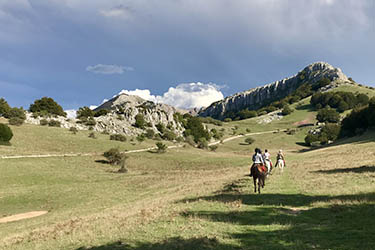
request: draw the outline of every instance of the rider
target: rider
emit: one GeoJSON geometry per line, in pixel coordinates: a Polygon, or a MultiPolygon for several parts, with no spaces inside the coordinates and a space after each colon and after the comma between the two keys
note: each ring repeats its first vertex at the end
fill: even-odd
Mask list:
{"type": "Polygon", "coordinates": [[[266,148],[265,151],[265,152],[263,156],[264,156],[264,161],[267,168],[269,174],[271,172],[272,164],[271,157],[270,159],[270,154],[266,148]]]}
{"type": "Polygon", "coordinates": [[[264,160],[262,156],[261,151],[259,148],[255,148],[255,153],[252,157],[253,164],[252,165],[252,166],[250,170],[250,177],[253,176],[253,170],[260,165],[264,165],[264,160]]]}
{"type": "Polygon", "coordinates": [[[282,171],[285,165],[285,159],[281,149],[280,149],[277,155],[276,159],[276,163],[275,167],[279,166],[281,169],[282,171]]]}

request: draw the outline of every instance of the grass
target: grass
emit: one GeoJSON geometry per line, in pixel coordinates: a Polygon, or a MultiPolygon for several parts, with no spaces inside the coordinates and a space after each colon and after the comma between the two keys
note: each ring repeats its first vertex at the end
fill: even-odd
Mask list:
{"type": "MultiPolygon", "coordinates": [[[[89,249],[93,250],[114,249],[373,249],[375,226],[373,222],[375,215],[375,152],[375,132],[367,133],[361,136],[342,140],[327,146],[311,149],[303,146],[302,142],[308,128],[298,128],[299,122],[307,120],[314,122],[315,111],[311,110],[306,99],[300,104],[294,104],[295,111],[290,115],[278,121],[263,125],[257,123],[256,118],[224,124],[227,138],[237,125],[237,133],[246,133],[246,127],[255,132],[287,128],[296,129],[296,133],[290,136],[284,132],[252,135],[256,142],[245,146],[243,137],[219,145],[216,152],[188,147],[170,149],[164,154],[145,152],[131,154],[127,162],[128,174],[117,173],[118,167],[102,163],[104,159],[100,156],[59,157],[24,159],[0,159],[0,217],[37,210],[48,210],[48,215],[0,225],[0,249],[89,249]],[[254,194],[252,180],[247,176],[251,162],[251,155],[255,147],[268,148],[274,161],[278,149],[284,149],[287,166],[282,174],[277,168],[266,181],[266,186],[260,195],[254,194]]],[[[24,125],[12,128],[15,135],[10,146],[0,146],[0,155],[79,152],[103,152],[118,145],[123,150],[155,146],[154,140],[137,144],[110,141],[108,135],[97,134],[98,139],[88,138],[89,131],[72,134],[66,129],[24,125]]]]}

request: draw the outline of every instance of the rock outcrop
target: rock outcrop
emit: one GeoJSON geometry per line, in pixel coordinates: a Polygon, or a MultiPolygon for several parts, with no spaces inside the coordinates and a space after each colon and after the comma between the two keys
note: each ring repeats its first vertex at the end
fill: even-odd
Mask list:
{"type": "Polygon", "coordinates": [[[243,109],[255,110],[271,102],[282,98],[290,94],[295,90],[304,82],[312,84],[323,78],[328,78],[335,84],[343,82],[348,82],[347,76],[338,68],[336,68],[329,64],[324,62],[317,62],[309,65],[302,70],[297,74],[291,77],[287,78],[259,87],[235,94],[212,104],[208,107],[200,112],[199,115],[205,117],[209,116],[218,119],[222,119],[225,117],[225,113],[230,111],[237,112],[243,109]]]}
{"type": "Polygon", "coordinates": [[[134,126],[138,114],[142,115],[147,125],[146,125],[145,129],[152,129],[156,132],[159,132],[156,126],[160,123],[178,135],[182,135],[184,128],[175,118],[175,113],[180,111],[170,105],[162,104],[158,104],[145,100],[140,97],[126,94],[121,94],[104,103],[94,110],[97,111],[103,109],[110,111],[105,115],[93,118],[95,121],[95,125],[87,125],[78,119],[68,119],[64,117],[51,117],[47,118],[37,117],[33,117],[32,113],[27,113],[27,117],[26,122],[32,124],[40,124],[41,119],[46,119],[47,121],[56,120],[60,122],[62,127],[66,128],[75,127],[80,130],[92,129],[94,131],[111,133],[112,134],[118,133],[128,135],[136,135],[144,133],[144,129],[141,129],[134,126]]]}

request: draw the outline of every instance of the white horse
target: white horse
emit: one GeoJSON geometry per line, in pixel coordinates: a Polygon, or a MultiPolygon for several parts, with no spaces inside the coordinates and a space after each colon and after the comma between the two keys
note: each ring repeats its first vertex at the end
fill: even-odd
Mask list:
{"type": "Polygon", "coordinates": [[[285,163],[283,159],[280,159],[278,160],[277,161],[275,168],[279,166],[282,172],[285,165],[285,163]]]}

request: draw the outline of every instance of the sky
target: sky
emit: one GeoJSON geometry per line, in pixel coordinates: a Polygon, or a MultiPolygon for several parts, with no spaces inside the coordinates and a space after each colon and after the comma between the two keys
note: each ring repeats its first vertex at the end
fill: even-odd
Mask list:
{"type": "Polygon", "coordinates": [[[9,0],[0,0],[0,96],[6,99],[11,106],[22,106],[26,109],[37,99],[45,96],[52,97],[66,110],[75,109],[84,106],[98,105],[120,93],[135,94],[152,101],[162,102],[182,108],[188,108],[205,106],[224,97],[294,75],[310,63],[324,61],[342,69],[347,76],[362,84],[375,86],[375,0],[187,0],[9,0]]]}

